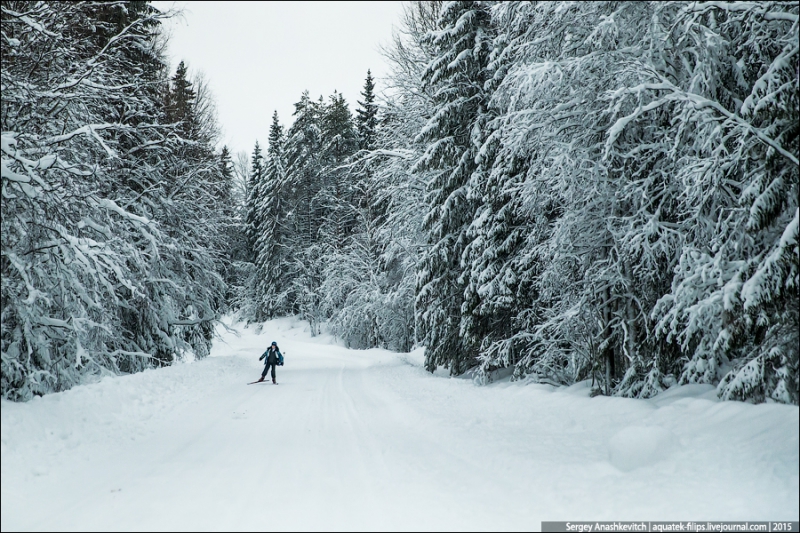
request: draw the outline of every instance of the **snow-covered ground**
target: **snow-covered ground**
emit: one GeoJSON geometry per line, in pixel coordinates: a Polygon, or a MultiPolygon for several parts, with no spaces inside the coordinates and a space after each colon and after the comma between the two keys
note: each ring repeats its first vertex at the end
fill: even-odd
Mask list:
{"type": "Polygon", "coordinates": [[[502,381],[480,388],[468,380],[429,375],[421,367],[421,353],[402,355],[379,350],[351,351],[324,337],[310,338],[300,323],[286,319],[267,323],[260,335],[252,328],[223,332],[209,359],[102,381],[21,404],[2,401],[2,530],[358,530],[362,529],[537,530],[543,520],[799,520],[798,407],[717,402],[710,386],[677,387],[650,401],[588,396],[586,383],[563,389],[502,381]],[[285,353],[286,365],[278,370],[278,384],[245,385],[260,376],[259,356],[273,339],[285,353]]]}

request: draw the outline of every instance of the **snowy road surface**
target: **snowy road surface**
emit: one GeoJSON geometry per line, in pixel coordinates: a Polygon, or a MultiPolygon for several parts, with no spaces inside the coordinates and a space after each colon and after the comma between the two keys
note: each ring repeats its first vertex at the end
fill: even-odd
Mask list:
{"type": "Polygon", "coordinates": [[[537,530],[542,520],[798,520],[798,407],[714,401],[710,386],[679,387],[648,401],[588,396],[585,383],[566,389],[502,382],[479,388],[470,381],[430,375],[419,366],[420,354],[400,355],[380,350],[352,351],[304,333],[301,323],[286,319],[266,324],[262,334],[236,326],[240,336],[225,332],[207,360],[102,381],[20,404],[2,401],[2,530],[356,530],[360,529],[537,530]],[[273,339],[286,354],[286,366],[278,369],[278,384],[244,385],[260,376],[258,356],[273,339]]]}

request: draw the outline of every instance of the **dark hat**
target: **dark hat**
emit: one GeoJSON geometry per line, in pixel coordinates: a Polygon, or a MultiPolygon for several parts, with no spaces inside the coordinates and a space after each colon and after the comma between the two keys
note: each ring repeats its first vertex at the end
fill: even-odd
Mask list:
{"type": "Polygon", "coordinates": [[[274,341],[270,344],[273,345],[277,346],[277,343],[274,341]]]}

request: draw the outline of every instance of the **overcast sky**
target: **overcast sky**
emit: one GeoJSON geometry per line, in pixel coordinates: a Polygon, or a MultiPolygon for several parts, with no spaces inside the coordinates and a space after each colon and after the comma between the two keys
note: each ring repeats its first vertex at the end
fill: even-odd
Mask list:
{"type": "Polygon", "coordinates": [[[234,153],[244,150],[251,154],[256,138],[263,147],[266,143],[273,110],[277,110],[282,124],[287,127],[292,121],[293,104],[299,100],[303,90],[308,89],[313,99],[323,95],[326,99],[336,90],[343,93],[353,113],[369,67],[376,79],[386,74],[387,68],[378,46],[390,42],[393,26],[399,24],[402,2],[190,2],[154,1],[154,5],[163,11],[172,7],[183,8],[183,16],[166,23],[171,36],[169,48],[173,71],[182,58],[191,71],[201,70],[208,81],[216,102],[223,143],[228,145],[234,153]]]}

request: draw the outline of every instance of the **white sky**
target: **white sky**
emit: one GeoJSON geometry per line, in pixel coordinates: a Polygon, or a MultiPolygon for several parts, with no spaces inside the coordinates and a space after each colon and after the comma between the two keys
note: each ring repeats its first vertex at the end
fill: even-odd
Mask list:
{"type": "Polygon", "coordinates": [[[266,145],[273,110],[277,110],[281,122],[287,128],[293,120],[294,103],[299,100],[303,90],[307,89],[315,100],[321,95],[327,100],[334,90],[342,92],[354,113],[368,67],[377,79],[377,91],[382,89],[379,79],[387,73],[385,61],[379,52],[379,46],[390,42],[393,26],[399,23],[403,2],[238,2],[154,1],[153,5],[162,11],[174,6],[184,10],[183,17],[173,19],[166,24],[171,36],[168,49],[173,71],[182,58],[191,72],[202,71],[214,96],[222,132],[221,143],[228,145],[232,152],[245,151],[250,154],[257,138],[262,147],[266,145]]]}

